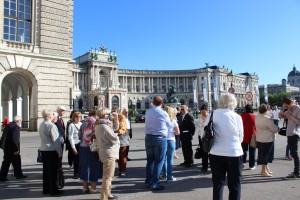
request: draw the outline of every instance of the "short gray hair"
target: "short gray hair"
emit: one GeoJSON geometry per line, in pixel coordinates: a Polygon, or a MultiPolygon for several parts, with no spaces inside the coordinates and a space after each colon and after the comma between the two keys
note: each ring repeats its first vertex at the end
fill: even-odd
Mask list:
{"type": "Polygon", "coordinates": [[[188,110],[188,106],[185,105],[181,105],[180,107],[185,109],[188,110]]]}
{"type": "Polygon", "coordinates": [[[21,116],[17,115],[15,116],[14,117],[14,121],[17,121],[22,120],[21,116]]]}
{"type": "Polygon", "coordinates": [[[96,115],[100,118],[104,118],[103,117],[106,113],[108,115],[111,111],[111,110],[105,107],[101,108],[96,111],[96,115]]]}
{"type": "Polygon", "coordinates": [[[219,108],[227,108],[231,110],[234,110],[237,106],[237,102],[236,98],[233,94],[229,93],[225,94],[220,97],[219,105],[219,108]]]}
{"type": "Polygon", "coordinates": [[[53,113],[54,112],[49,109],[44,109],[41,114],[42,114],[43,118],[46,120],[48,120],[52,119],[53,113]]]}

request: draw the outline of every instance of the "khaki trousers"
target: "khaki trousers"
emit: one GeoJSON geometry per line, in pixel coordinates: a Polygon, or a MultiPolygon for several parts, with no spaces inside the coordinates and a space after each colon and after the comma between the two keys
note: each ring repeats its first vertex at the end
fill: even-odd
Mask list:
{"type": "Polygon", "coordinates": [[[115,167],[115,158],[109,158],[105,160],[102,160],[103,164],[103,169],[102,186],[101,191],[100,200],[108,200],[108,196],[109,198],[111,196],[111,192],[112,180],[114,175],[115,167]]]}

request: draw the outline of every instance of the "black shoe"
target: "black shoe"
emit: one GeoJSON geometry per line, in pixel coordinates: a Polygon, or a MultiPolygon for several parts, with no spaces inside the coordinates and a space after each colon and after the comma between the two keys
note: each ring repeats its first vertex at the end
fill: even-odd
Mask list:
{"type": "Polygon", "coordinates": [[[20,176],[16,177],[16,179],[23,179],[28,177],[25,175],[20,176]]]}
{"type": "Polygon", "coordinates": [[[205,172],[207,172],[207,168],[201,168],[200,171],[204,173],[205,172]]]}
{"type": "Polygon", "coordinates": [[[5,182],[9,180],[6,178],[4,179],[0,179],[0,182],[5,182]]]}
{"type": "Polygon", "coordinates": [[[184,162],[179,164],[182,166],[187,164],[184,162]]]}
{"type": "Polygon", "coordinates": [[[165,189],[165,187],[160,185],[155,186],[157,187],[152,187],[151,190],[153,191],[157,191],[165,189]]]}
{"type": "Polygon", "coordinates": [[[114,195],[110,196],[112,197],[108,197],[108,199],[118,199],[118,197],[114,195]]]}
{"type": "Polygon", "coordinates": [[[193,167],[194,164],[187,164],[184,166],[188,168],[189,167],[193,167]]]}
{"type": "Polygon", "coordinates": [[[133,159],[131,159],[127,157],[127,161],[131,161],[133,159]]]}

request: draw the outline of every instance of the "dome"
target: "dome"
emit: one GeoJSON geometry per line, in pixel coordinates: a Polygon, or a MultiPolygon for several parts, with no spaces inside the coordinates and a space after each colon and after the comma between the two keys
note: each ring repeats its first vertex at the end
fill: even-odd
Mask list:
{"type": "Polygon", "coordinates": [[[300,76],[300,73],[297,69],[296,71],[296,67],[294,66],[292,71],[290,73],[289,71],[288,77],[295,76],[300,76]]]}

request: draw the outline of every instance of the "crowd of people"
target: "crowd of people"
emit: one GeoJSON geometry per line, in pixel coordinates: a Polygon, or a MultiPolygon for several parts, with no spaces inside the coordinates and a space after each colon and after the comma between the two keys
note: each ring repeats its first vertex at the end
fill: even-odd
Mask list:
{"type": "MultiPolygon", "coordinates": [[[[276,105],[273,110],[266,104],[261,104],[258,109],[258,115],[254,115],[252,106],[248,104],[245,107],[245,112],[240,115],[234,111],[237,105],[237,100],[233,94],[228,93],[220,96],[218,108],[210,113],[207,105],[201,105],[199,119],[196,124],[186,105],[182,105],[175,109],[164,104],[161,96],[154,97],[151,108],[147,110],[145,117],[145,132],[146,170],[145,184],[153,191],[162,190],[166,187],[160,184],[162,178],[168,182],[177,181],[173,174],[173,162],[177,157],[176,150],[181,147],[183,155],[183,162],[179,165],[187,168],[194,167],[194,156],[192,140],[196,131],[197,133],[202,161],[200,171],[205,174],[211,167],[213,190],[213,199],[223,199],[223,190],[226,178],[228,183],[229,199],[241,199],[241,183],[242,171],[246,166],[248,156],[250,170],[255,170],[257,165],[262,165],[260,174],[264,177],[273,177],[269,164],[273,162],[276,134],[279,130],[279,120],[284,119],[287,126],[287,142],[286,159],[294,161],[294,170],[285,179],[299,179],[299,162],[298,145],[300,133],[298,129],[300,122],[300,109],[291,98],[284,98],[282,102],[285,110],[281,112],[276,105]],[[209,152],[203,151],[203,138],[205,134],[205,128],[211,119],[213,121],[214,137],[213,144],[209,152]]],[[[88,117],[83,121],[81,112],[73,111],[66,125],[63,118],[66,110],[64,106],[59,106],[55,112],[45,109],[42,113],[44,120],[39,127],[39,134],[41,142],[40,147],[43,163],[43,194],[58,195],[63,192],[57,188],[57,171],[62,168],[62,160],[64,147],[68,152],[68,163],[73,172],[73,179],[82,179],[82,193],[101,193],[100,199],[118,199],[111,191],[112,183],[115,172],[116,161],[119,169],[117,174],[121,177],[125,177],[130,143],[132,136],[132,129],[127,107],[121,111],[104,108],[96,110],[91,110],[88,117]],[[101,192],[97,187],[98,181],[102,177],[101,192]]],[[[0,181],[7,181],[7,175],[11,162],[14,168],[14,174],[17,179],[26,178],[21,169],[20,146],[20,128],[21,120],[20,116],[16,116],[13,123],[5,122],[4,132],[8,132],[6,142],[0,144],[4,151],[4,159],[2,163],[0,174],[0,181]]]]}

